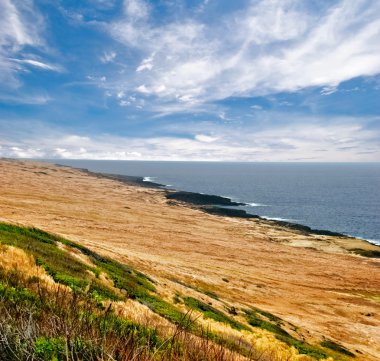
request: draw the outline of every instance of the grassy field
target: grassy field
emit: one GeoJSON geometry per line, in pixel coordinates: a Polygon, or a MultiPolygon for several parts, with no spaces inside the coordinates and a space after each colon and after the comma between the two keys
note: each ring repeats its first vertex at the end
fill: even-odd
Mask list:
{"type": "Polygon", "coordinates": [[[330,357],[344,360],[353,355],[342,346],[332,341],[326,341],[320,345],[313,346],[296,339],[281,327],[283,321],[275,315],[259,309],[241,310],[236,308],[212,306],[194,297],[194,289],[191,296],[177,293],[170,301],[157,291],[162,287],[154,280],[130,266],[100,255],[79,244],[34,228],[27,228],[0,222],[0,360],[133,360],[237,360],[242,359],[263,360],[303,360],[324,359],[330,357]],[[133,315],[125,318],[125,313],[131,310],[133,304],[133,315]],[[146,319],[139,318],[139,309],[146,319]]]}

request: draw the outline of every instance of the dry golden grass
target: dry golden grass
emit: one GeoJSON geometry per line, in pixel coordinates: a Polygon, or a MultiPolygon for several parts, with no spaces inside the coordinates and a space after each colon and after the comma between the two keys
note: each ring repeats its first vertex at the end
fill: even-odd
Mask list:
{"type": "MultiPolygon", "coordinates": [[[[105,309],[112,308],[116,316],[132,321],[147,328],[156,329],[159,335],[168,342],[176,341],[184,343],[185,347],[201,349],[205,347],[205,342],[202,338],[192,334],[179,332],[178,326],[174,325],[164,318],[156,314],[147,307],[136,301],[129,299],[130,300],[113,302],[107,301],[103,302],[105,309]]],[[[58,292],[63,293],[66,298],[71,294],[71,289],[55,282],[46,272],[42,267],[37,266],[34,258],[21,249],[12,246],[0,245],[0,269],[9,272],[16,271],[18,276],[25,280],[35,277],[39,279],[39,288],[47,290],[56,296],[58,292]]],[[[228,351],[220,360],[230,360],[243,361],[248,359],[238,354],[232,354],[228,357],[228,351]]],[[[76,258],[76,250],[66,246],[59,244],[59,248],[64,249],[76,258]]],[[[207,341],[207,347],[217,349],[220,347],[211,341],[207,341]]],[[[150,360],[155,359],[154,355],[146,358],[150,360]]],[[[93,266],[89,259],[87,259],[89,265],[93,266]]],[[[108,280],[104,274],[103,279],[108,280]]],[[[187,359],[185,355],[183,360],[187,359]]],[[[219,360],[219,358],[214,359],[219,360]]]]}
{"type": "Polygon", "coordinates": [[[58,243],[58,247],[68,253],[79,261],[91,267],[95,267],[95,266],[91,261],[89,257],[80,252],[80,250],[69,247],[61,243],[58,243]]]}
{"type": "Polygon", "coordinates": [[[159,293],[169,301],[177,292],[200,297],[200,293],[192,288],[215,292],[222,302],[212,301],[214,306],[222,310],[224,302],[232,306],[241,307],[255,306],[271,312],[298,327],[298,332],[309,342],[318,344],[324,337],[337,341],[353,351],[358,350],[357,358],[363,360],[378,360],[380,353],[380,306],[378,300],[380,293],[380,261],[348,254],[347,248],[378,249],[364,241],[341,238],[307,235],[277,226],[268,221],[232,219],[209,215],[182,205],[172,206],[167,204],[162,191],[123,184],[116,181],[94,177],[78,170],[41,163],[0,160],[1,205],[0,219],[7,221],[41,228],[79,242],[100,253],[133,265],[159,281],[159,293]],[[180,280],[184,286],[171,280],[180,280]]]}
{"type": "Polygon", "coordinates": [[[170,322],[164,318],[155,313],[150,309],[146,306],[136,301],[130,299],[125,302],[113,302],[112,305],[118,315],[136,322],[145,326],[152,327],[157,329],[161,335],[167,335],[169,336],[174,334],[177,328],[170,322]]]}
{"type": "Polygon", "coordinates": [[[27,278],[38,277],[44,285],[50,289],[55,289],[58,287],[68,288],[61,285],[57,285],[50,275],[47,274],[45,270],[41,267],[36,265],[34,258],[22,250],[16,247],[1,245],[0,243],[0,267],[7,271],[11,270],[15,270],[21,273],[27,278]]]}

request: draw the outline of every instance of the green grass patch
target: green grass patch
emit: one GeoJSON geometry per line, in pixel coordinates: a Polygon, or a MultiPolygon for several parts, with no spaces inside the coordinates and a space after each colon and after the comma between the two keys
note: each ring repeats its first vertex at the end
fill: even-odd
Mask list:
{"type": "Polygon", "coordinates": [[[181,325],[188,323],[184,314],[169,303],[153,295],[156,290],[152,280],[147,276],[129,266],[108,258],[99,255],[83,246],[68,240],[47,233],[38,229],[21,227],[0,222],[0,243],[18,247],[33,255],[36,259],[36,263],[44,268],[53,278],[57,282],[68,286],[75,292],[86,292],[91,295],[99,302],[103,300],[119,300],[124,298],[102,283],[99,279],[90,276],[88,270],[96,274],[104,272],[112,279],[116,288],[126,291],[127,297],[135,299],[149,307],[155,312],[176,324],[181,325]],[[78,250],[89,258],[96,267],[91,267],[81,262],[65,251],[57,247],[58,242],[78,250]]]}
{"type": "Polygon", "coordinates": [[[159,348],[165,351],[170,345],[160,338],[155,329],[121,318],[114,314],[111,308],[105,309],[99,309],[95,300],[91,298],[89,294],[76,294],[66,291],[62,288],[52,293],[47,289],[29,281],[20,274],[10,271],[0,270],[0,333],[4,342],[0,343],[0,358],[9,361],[28,359],[34,359],[43,361],[88,360],[93,361],[103,359],[102,355],[115,352],[113,356],[128,360],[128,355],[134,355],[135,359],[143,349],[147,356],[159,348]]]}
{"type": "Polygon", "coordinates": [[[43,267],[52,276],[55,281],[69,286],[76,291],[85,289],[89,287],[91,291],[96,291],[98,295],[102,295],[106,299],[116,300],[121,298],[111,289],[104,285],[98,280],[90,277],[88,270],[98,276],[102,271],[106,272],[113,281],[116,287],[125,290],[131,298],[137,298],[138,295],[147,291],[155,292],[155,289],[152,280],[142,273],[134,270],[130,267],[105,257],[99,255],[83,246],[60,237],[55,236],[41,230],[34,228],[21,227],[4,223],[0,223],[0,243],[13,246],[18,247],[33,255],[36,259],[37,264],[43,267]],[[58,242],[72,248],[78,249],[91,260],[95,267],[91,267],[81,262],[65,251],[57,247],[58,242]]]}
{"type": "MultiPolygon", "coordinates": [[[[165,351],[170,343],[162,343],[155,331],[130,321],[119,318],[110,311],[105,309],[102,300],[118,300],[130,297],[149,307],[153,311],[185,330],[229,349],[248,356],[251,352],[250,345],[242,344],[241,340],[227,339],[215,333],[204,330],[186,314],[177,309],[176,306],[162,299],[157,295],[154,280],[129,266],[98,254],[81,245],[38,229],[0,223],[0,244],[18,247],[34,257],[36,263],[45,269],[56,282],[69,286],[74,292],[69,292],[64,288],[60,289],[61,296],[45,291],[46,295],[42,297],[38,277],[30,277],[21,282],[22,275],[14,271],[10,272],[0,269],[0,309],[14,311],[9,328],[9,343],[14,342],[12,350],[4,351],[10,361],[15,353],[22,355],[25,349],[28,355],[33,354],[40,360],[66,360],[62,353],[61,331],[71,327],[73,333],[65,347],[69,347],[77,355],[77,359],[98,360],[99,351],[109,346],[101,344],[92,344],[92,340],[99,342],[109,339],[112,350],[116,341],[118,346],[123,347],[125,340],[134,343],[127,346],[138,349],[143,345],[147,351],[159,349],[160,353],[165,351]],[[24,311],[20,312],[20,307],[27,309],[25,313],[27,317],[34,317],[35,330],[39,332],[30,339],[19,342],[18,335],[22,334],[18,328],[29,323],[29,318],[17,325],[17,319],[22,316],[24,311]],[[78,250],[90,260],[92,265],[85,264],[60,247],[59,244],[78,250]],[[99,278],[100,273],[104,273],[113,281],[114,287],[103,284],[99,278]],[[55,320],[54,330],[43,330],[51,324],[45,320],[55,320]]],[[[205,317],[227,324],[236,330],[249,330],[249,328],[208,304],[188,296],[182,300],[189,308],[203,313],[205,317]]],[[[280,326],[275,324],[280,320],[275,316],[260,310],[254,310],[255,314],[260,316],[260,326],[271,330],[289,342],[296,343],[280,326]]],[[[218,297],[212,292],[203,292],[214,298],[218,297]]],[[[230,308],[230,314],[235,314],[236,309],[230,308]]],[[[305,345],[297,344],[299,349],[305,345]]],[[[182,301],[177,295],[176,301],[182,301]]],[[[8,324],[4,317],[4,325],[8,324]]],[[[0,355],[2,351],[0,343],[0,355]]]]}
{"type": "Polygon", "coordinates": [[[262,310],[258,308],[252,308],[252,310],[261,315],[265,317],[269,320],[273,322],[277,322],[275,323],[280,324],[283,322],[282,319],[277,316],[273,315],[273,314],[266,311],[262,310]]]}
{"type": "Polygon", "coordinates": [[[325,340],[320,343],[321,346],[329,349],[342,354],[347,355],[345,356],[355,357],[355,355],[343,346],[331,340],[325,340]]]}
{"type": "MultiPolygon", "coordinates": [[[[0,297],[3,301],[5,299],[16,304],[21,305],[26,305],[34,303],[38,303],[38,299],[36,295],[29,290],[29,289],[24,287],[22,288],[17,288],[8,284],[3,284],[5,283],[0,282],[0,297]]],[[[1,274],[0,277],[1,279],[1,274]]]]}
{"type": "Polygon", "coordinates": [[[300,354],[304,354],[318,359],[326,358],[327,354],[319,348],[308,344],[296,339],[292,336],[285,330],[281,326],[283,321],[278,317],[268,312],[261,310],[257,308],[253,308],[252,310],[244,310],[247,321],[251,326],[260,328],[266,330],[275,334],[276,338],[297,349],[300,354]]]}
{"type": "Polygon", "coordinates": [[[34,351],[36,356],[40,359],[48,361],[55,360],[59,360],[60,356],[65,354],[66,343],[65,338],[61,337],[47,337],[41,336],[36,339],[34,347],[34,351]]]}
{"type": "Polygon", "coordinates": [[[306,343],[289,336],[276,335],[276,338],[284,342],[290,346],[292,346],[296,348],[300,354],[304,354],[318,359],[328,358],[328,354],[318,347],[316,346],[310,345],[306,343]]]}
{"type": "Polygon", "coordinates": [[[233,328],[239,330],[249,330],[246,326],[228,316],[222,312],[211,306],[199,300],[192,297],[185,297],[184,300],[185,305],[191,309],[196,310],[203,313],[204,317],[212,319],[219,322],[225,323],[229,325],[233,328]]]}
{"type": "Polygon", "coordinates": [[[380,258],[380,251],[376,250],[366,250],[358,248],[350,249],[350,251],[354,253],[365,257],[372,258],[380,258]]]}
{"type": "Polygon", "coordinates": [[[260,328],[276,334],[276,335],[289,336],[288,332],[281,328],[280,322],[278,320],[282,321],[275,316],[269,313],[256,309],[251,310],[245,310],[245,316],[248,322],[251,326],[260,328]],[[269,321],[260,316],[260,314],[265,316],[265,317],[269,318],[269,321]]]}
{"type": "Polygon", "coordinates": [[[188,316],[180,311],[173,305],[153,295],[146,295],[137,299],[148,307],[154,312],[164,317],[173,323],[181,326],[189,330],[196,330],[197,326],[190,320],[188,316]]]}
{"type": "Polygon", "coordinates": [[[43,267],[49,275],[51,275],[56,282],[69,286],[76,292],[84,292],[85,290],[91,293],[95,291],[98,295],[102,295],[105,299],[119,300],[120,296],[116,294],[113,290],[101,283],[100,280],[91,277],[88,271],[95,273],[99,272],[93,267],[86,265],[75,258],[67,252],[58,247],[58,242],[63,243],[67,243],[64,239],[35,228],[31,228],[21,227],[4,223],[0,223],[0,243],[20,248],[33,256],[36,260],[36,264],[43,267]]]}

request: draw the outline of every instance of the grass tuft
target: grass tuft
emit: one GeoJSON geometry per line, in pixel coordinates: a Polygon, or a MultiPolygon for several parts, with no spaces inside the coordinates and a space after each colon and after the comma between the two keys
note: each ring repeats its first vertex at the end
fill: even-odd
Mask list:
{"type": "Polygon", "coordinates": [[[233,328],[239,330],[248,330],[248,328],[244,325],[228,316],[222,312],[207,304],[199,300],[192,297],[185,297],[184,300],[185,305],[191,309],[196,310],[203,313],[204,317],[212,319],[218,322],[225,323],[229,325],[233,328]]]}

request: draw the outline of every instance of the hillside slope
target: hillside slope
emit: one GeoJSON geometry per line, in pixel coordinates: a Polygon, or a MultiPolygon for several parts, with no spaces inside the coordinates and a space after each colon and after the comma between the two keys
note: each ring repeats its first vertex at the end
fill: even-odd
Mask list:
{"type": "MultiPolygon", "coordinates": [[[[265,350],[267,356],[272,352],[311,353],[302,348],[308,345],[322,352],[318,357],[330,354],[330,349],[341,346],[362,360],[377,360],[380,353],[379,313],[380,281],[379,260],[352,255],[349,248],[377,249],[363,241],[325,236],[309,235],[262,221],[223,217],[207,214],[178,203],[169,205],[162,191],[125,184],[109,179],[99,178],[78,170],[41,163],[0,160],[1,203],[0,218],[5,222],[39,228],[75,242],[76,246],[60,241],[56,247],[62,251],[67,247],[76,249],[69,253],[89,267],[86,274],[92,273],[91,289],[102,295],[105,285],[111,286],[112,275],[90,268],[98,267],[81,246],[104,258],[108,257],[146,275],[144,279],[151,289],[144,289],[145,295],[131,293],[116,284],[114,293],[126,299],[113,301],[113,305],[127,300],[131,308],[122,307],[124,316],[140,323],[139,315],[149,314],[165,335],[175,322],[191,309],[197,325],[210,328],[223,339],[244,340],[244,349],[265,350]],[[161,301],[175,309],[176,319],[164,312],[161,301]]],[[[332,355],[339,358],[346,357],[344,352],[332,355]]],[[[39,264],[49,272],[44,263],[39,264]]],[[[56,277],[55,282],[65,282],[56,277]]],[[[83,283],[88,287],[89,278],[83,283]]],[[[34,254],[35,260],[42,257],[34,254]]]]}
{"type": "Polygon", "coordinates": [[[78,244],[36,229],[0,223],[0,360],[32,360],[127,360],[135,358],[142,360],[301,360],[325,359],[332,356],[336,359],[343,359],[354,355],[343,347],[331,341],[326,341],[319,346],[311,346],[291,335],[284,327],[290,328],[295,334],[295,328],[274,315],[259,309],[239,309],[228,305],[220,299],[212,305],[201,300],[201,294],[194,291],[186,294],[177,293],[170,299],[159,291],[157,282],[129,266],[100,255],[78,244]],[[204,323],[206,319],[213,320],[206,327],[204,323]]]}

